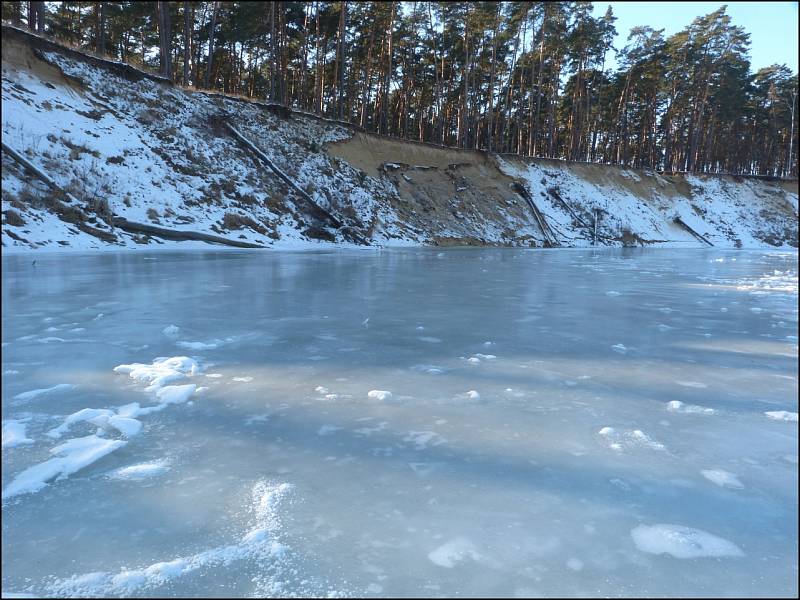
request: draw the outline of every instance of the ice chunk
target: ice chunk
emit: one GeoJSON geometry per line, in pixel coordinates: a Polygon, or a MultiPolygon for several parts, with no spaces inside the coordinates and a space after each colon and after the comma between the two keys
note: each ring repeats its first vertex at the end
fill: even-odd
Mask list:
{"type": "Polygon", "coordinates": [[[86,408],[78,411],[67,416],[63,423],[47,432],[47,435],[52,438],[60,438],[62,434],[66,432],[75,423],[92,420],[102,416],[107,418],[114,413],[108,409],[102,409],[86,408]]]}
{"type": "Polygon", "coordinates": [[[151,365],[137,363],[120,365],[114,368],[115,372],[129,375],[133,379],[149,383],[147,391],[155,390],[169,383],[181,380],[189,376],[193,376],[201,371],[196,361],[184,356],[166,358],[156,358],[151,365]]]}
{"type": "Polygon", "coordinates": [[[624,354],[628,351],[627,350],[626,346],[620,343],[619,343],[612,346],[611,345],[612,350],[619,353],[624,354]]]}
{"type": "MultiPolygon", "coordinates": [[[[129,438],[135,436],[142,430],[142,422],[133,418],[114,415],[104,419],[106,427],[111,427],[117,430],[125,437],[129,438]]],[[[98,426],[103,426],[99,419],[93,419],[90,421],[94,423],[97,421],[98,426]]]]}
{"type": "Polygon", "coordinates": [[[156,396],[159,402],[165,404],[177,404],[186,402],[196,390],[196,384],[186,384],[184,385],[167,386],[160,389],[156,392],[156,396]]]}
{"type": "Polygon", "coordinates": [[[121,440],[107,440],[94,435],[72,439],[51,449],[50,453],[57,456],[42,463],[37,464],[19,473],[3,491],[2,500],[18,495],[37,492],[46,486],[48,482],[54,479],[60,480],[88,466],[127,443],[121,440]]]}
{"type": "Polygon", "coordinates": [[[180,330],[177,326],[171,324],[163,329],[162,333],[167,336],[173,338],[177,336],[180,330]]]}
{"type": "Polygon", "coordinates": [[[34,440],[26,437],[26,424],[16,420],[2,420],[2,448],[7,448],[14,447],[19,445],[33,443],[34,440]]]}
{"type": "Polygon", "coordinates": [[[621,293],[620,292],[611,290],[606,292],[606,295],[610,297],[616,297],[621,295],[621,293]]]}
{"type": "Polygon", "coordinates": [[[667,524],[656,524],[651,526],[639,525],[630,532],[636,546],[640,551],[655,554],[668,554],[676,558],[685,559],[708,557],[739,557],[744,555],[740,548],[733,543],[727,540],[702,530],[679,525],[667,524]]]}
{"type": "Polygon", "coordinates": [[[392,392],[383,390],[372,390],[367,393],[369,398],[375,400],[384,401],[388,400],[392,398],[392,392]]]}
{"type": "Polygon", "coordinates": [[[717,485],[723,487],[727,487],[735,489],[742,489],[744,486],[735,474],[719,469],[711,469],[707,470],[702,470],[701,473],[704,477],[717,485]]]}
{"type": "Polygon", "coordinates": [[[120,417],[125,417],[134,418],[163,410],[168,405],[164,404],[160,404],[148,407],[141,408],[138,402],[128,404],[118,407],[117,414],[120,417]]]}

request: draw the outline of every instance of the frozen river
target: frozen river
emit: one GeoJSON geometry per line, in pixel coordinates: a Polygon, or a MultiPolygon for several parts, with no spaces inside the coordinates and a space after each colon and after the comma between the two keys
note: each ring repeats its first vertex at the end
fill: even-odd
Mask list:
{"type": "Polygon", "coordinates": [[[313,253],[233,252],[116,253],[3,257],[2,286],[2,589],[5,594],[165,596],[329,595],[340,596],[796,596],[798,592],[798,288],[796,252],[689,250],[424,250],[313,253]]]}

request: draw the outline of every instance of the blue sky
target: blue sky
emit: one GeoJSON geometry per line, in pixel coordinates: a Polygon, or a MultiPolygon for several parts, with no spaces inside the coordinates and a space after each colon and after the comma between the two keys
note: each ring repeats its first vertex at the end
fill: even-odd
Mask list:
{"type": "Polygon", "coordinates": [[[613,46],[619,49],[625,46],[629,30],[636,25],[648,25],[656,29],[664,29],[664,35],[668,36],[684,28],[696,17],[710,13],[724,4],[728,6],[727,12],[732,18],[732,24],[743,27],[750,35],[752,72],[774,63],[785,64],[796,73],[798,69],[798,2],[765,2],[594,2],[594,16],[602,16],[610,3],[614,14],[619,19],[614,23],[618,33],[613,46]]]}

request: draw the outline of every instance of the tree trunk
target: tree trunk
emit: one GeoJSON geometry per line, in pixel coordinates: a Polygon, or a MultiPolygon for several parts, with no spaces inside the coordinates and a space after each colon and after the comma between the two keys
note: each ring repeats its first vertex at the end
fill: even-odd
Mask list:
{"type": "Polygon", "coordinates": [[[95,38],[96,40],[96,52],[102,56],[105,54],[105,31],[106,9],[106,2],[97,2],[97,29],[95,38]]]}
{"type": "Polygon", "coordinates": [[[319,2],[315,2],[316,10],[316,31],[315,54],[315,63],[316,70],[314,99],[315,109],[317,114],[322,114],[322,74],[321,47],[320,13],[319,2]]]}
{"type": "Polygon", "coordinates": [[[207,89],[209,88],[213,63],[214,45],[214,40],[217,14],[220,2],[216,1],[213,4],[212,15],[209,34],[209,47],[206,70],[204,80],[204,88],[207,89]]]}
{"type": "Polygon", "coordinates": [[[366,116],[371,88],[372,52],[373,53],[375,30],[375,20],[373,19],[370,29],[370,35],[367,56],[365,66],[365,77],[362,83],[362,89],[361,110],[359,124],[362,128],[366,126],[366,116]]]}
{"type": "Polygon", "coordinates": [[[169,3],[160,1],[156,3],[159,36],[160,56],[160,68],[162,76],[172,79],[171,54],[171,40],[169,3]]]}
{"type": "Polygon", "coordinates": [[[388,133],[389,103],[391,78],[393,67],[393,32],[396,6],[396,2],[393,0],[391,4],[391,12],[387,36],[388,37],[387,64],[385,75],[384,96],[382,108],[382,133],[388,133]]]}
{"type": "Polygon", "coordinates": [[[469,87],[468,79],[469,73],[469,26],[468,22],[469,12],[469,7],[467,6],[464,19],[464,62],[462,72],[462,83],[461,108],[459,112],[457,141],[458,147],[465,147],[467,139],[467,119],[469,87]]]}
{"type": "MultiPolygon", "coordinates": [[[[540,28],[539,53],[539,64],[535,91],[536,95],[536,110],[534,115],[533,110],[533,98],[531,98],[529,120],[528,156],[537,156],[538,136],[538,124],[541,107],[541,99],[542,95],[541,90],[543,63],[544,37],[545,29],[547,22],[548,5],[544,5],[543,9],[542,24],[540,28]]],[[[531,81],[533,81],[534,64],[532,60],[531,65],[531,81]]],[[[535,90],[531,89],[533,94],[535,90]]]]}
{"type": "Polygon", "coordinates": [[[22,21],[21,18],[21,2],[13,2],[10,4],[11,8],[11,19],[12,23],[16,26],[21,26],[22,21]]]}
{"type": "Polygon", "coordinates": [[[45,19],[46,9],[44,1],[35,2],[36,6],[36,21],[37,31],[41,33],[45,33],[45,19]]]}
{"type": "Polygon", "coordinates": [[[495,3],[494,8],[495,13],[494,18],[492,44],[490,82],[488,93],[488,107],[487,130],[487,148],[488,152],[493,152],[493,139],[494,135],[493,124],[494,98],[494,92],[496,69],[496,59],[498,16],[499,5],[495,3]]]}
{"type": "Polygon", "coordinates": [[[184,27],[184,45],[183,68],[183,85],[188,87],[189,81],[191,51],[192,29],[189,6],[189,2],[184,1],[183,5],[184,27]]]}
{"type": "Polygon", "coordinates": [[[337,63],[339,68],[337,88],[337,105],[338,109],[337,113],[338,119],[342,120],[344,117],[344,106],[345,100],[344,96],[345,80],[345,70],[346,66],[345,59],[345,55],[347,7],[347,2],[343,0],[340,3],[340,14],[339,19],[338,42],[337,63]]]}

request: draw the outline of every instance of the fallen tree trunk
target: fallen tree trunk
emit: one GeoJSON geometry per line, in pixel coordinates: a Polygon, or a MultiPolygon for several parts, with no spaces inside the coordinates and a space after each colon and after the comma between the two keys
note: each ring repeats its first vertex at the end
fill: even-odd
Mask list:
{"type": "Polygon", "coordinates": [[[231,240],[223,237],[199,232],[180,230],[175,230],[129,221],[122,217],[116,216],[112,218],[114,226],[130,233],[139,233],[175,241],[200,241],[243,248],[266,248],[264,246],[248,242],[244,242],[236,240],[231,240]]]}
{"type": "Polygon", "coordinates": [[[673,220],[677,224],[681,226],[685,229],[692,235],[696,238],[703,242],[712,247],[715,245],[704,236],[696,231],[683,221],[680,216],[675,216],[673,220]]]}
{"type": "Polygon", "coordinates": [[[60,186],[45,173],[28,160],[22,155],[9,146],[4,142],[2,142],[2,150],[7,153],[16,161],[28,171],[37,177],[42,181],[50,188],[65,196],[70,201],[79,204],[78,200],[60,186]]]}
{"type": "Polygon", "coordinates": [[[237,140],[254,154],[287,185],[293,190],[315,210],[327,220],[336,228],[342,230],[364,245],[370,245],[369,241],[350,227],[345,228],[341,220],[314,201],[315,200],[274,164],[264,153],[245,137],[233,126],[229,123],[226,117],[222,119],[225,126],[237,140]]]}
{"type": "Polygon", "coordinates": [[[547,223],[545,217],[538,208],[532,198],[525,186],[517,182],[513,182],[512,187],[526,202],[531,210],[538,225],[547,243],[551,247],[556,247],[560,245],[554,233],[547,223]]]}

